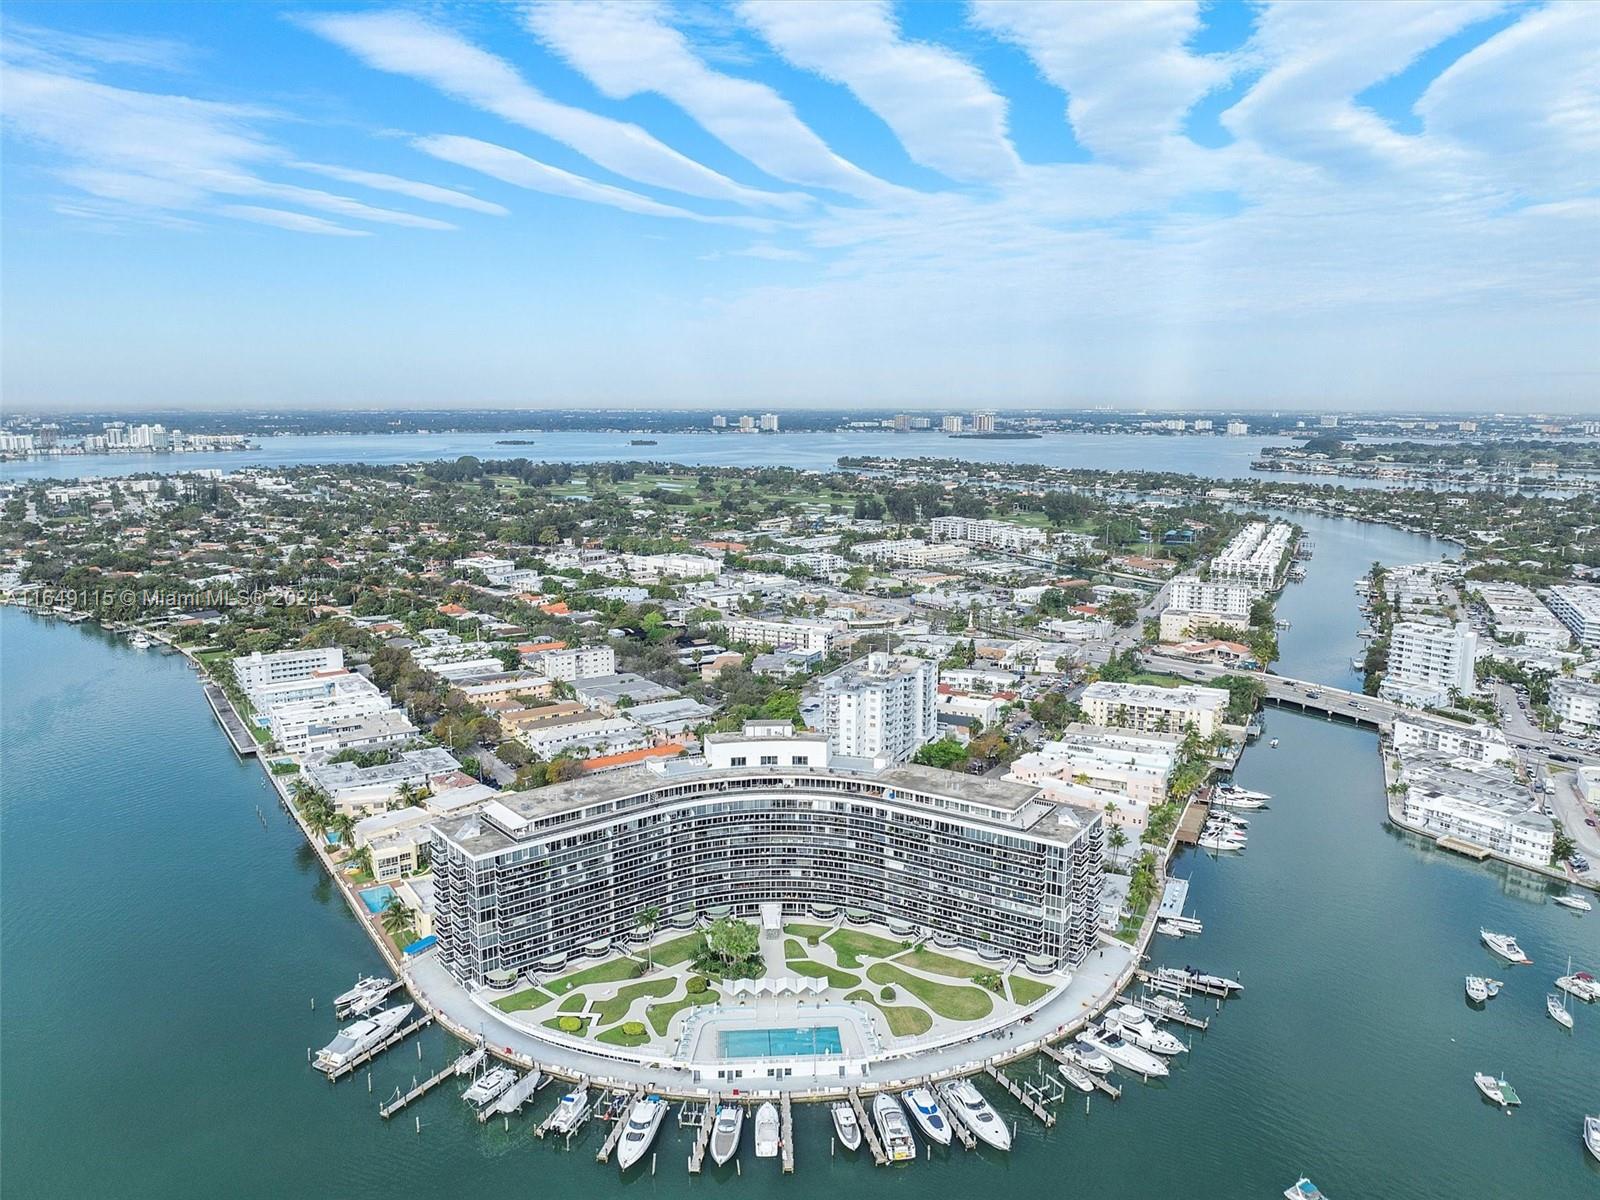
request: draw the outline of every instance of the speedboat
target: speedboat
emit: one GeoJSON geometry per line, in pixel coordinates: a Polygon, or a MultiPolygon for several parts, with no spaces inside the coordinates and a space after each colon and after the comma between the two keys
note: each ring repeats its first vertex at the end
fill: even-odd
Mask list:
{"type": "Polygon", "coordinates": [[[1588,1151],[1596,1160],[1600,1162],[1600,1116],[1585,1115],[1583,1129],[1583,1140],[1588,1151]]]}
{"type": "Polygon", "coordinates": [[[745,1115],[743,1105],[722,1105],[717,1109],[710,1144],[710,1155],[718,1166],[724,1165],[738,1152],[745,1115]]]}
{"type": "Polygon", "coordinates": [[[1570,1012],[1566,1009],[1563,996],[1558,993],[1548,993],[1546,1001],[1548,1014],[1560,1024],[1569,1030],[1573,1028],[1574,1020],[1570,1012]]]}
{"type": "Polygon", "coordinates": [[[1562,905],[1576,911],[1587,912],[1592,910],[1593,905],[1588,899],[1575,894],[1570,893],[1553,897],[1554,903],[1562,905]]]}
{"type": "Polygon", "coordinates": [[[1063,1051],[1070,1061],[1086,1070],[1099,1075],[1109,1074],[1113,1069],[1113,1062],[1100,1049],[1088,1043],[1081,1032],[1075,1039],[1073,1046],[1063,1051]]]}
{"type": "Polygon", "coordinates": [[[462,1094],[462,1098],[468,1103],[481,1110],[497,1099],[515,1083],[517,1078],[516,1072],[509,1067],[497,1066],[484,1073],[462,1094]]]}
{"type": "Polygon", "coordinates": [[[1592,1002],[1600,998],[1600,982],[1590,972],[1577,972],[1558,978],[1555,982],[1558,988],[1585,1002],[1592,1002]]]}
{"type": "Polygon", "coordinates": [[[956,1082],[947,1089],[946,1097],[970,1130],[981,1140],[995,1149],[1006,1151],[1011,1147],[1011,1133],[989,1102],[971,1081],[963,1079],[956,1082]]]}
{"type": "Polygon", "coordinates": [[[353,1014],[361,1016],[381,1000],[393,981],[386,977],[361,977],[351,988],[334,999],[335,1015],[342,1016],[353,1014]]]}
{"type": "Polygon", "coordinates": [[[1484,944],[1494,953],[1513,964],[1527,965],[1533,961],[1526,955],[1518,944],[1514,936],[1496,933],[1480,928],[1480,937],[1484,944]]]}
{"type": "Polygon", "coordinates": [[[904,1110],[892,1094],[882,1091],[873,1100],[873,1116],[881,1136],[885,1152],[891,1162],[909,1161],[916,1157],[916,1144],[910,1130],[904,1110]]]}
{"type": "Polygon", "coordinates": [[[414,1004],[406,1004],[382,1010],[341,1029],[335,1038],[316,1055],[315,1064],[318,1068],[331,1073],[339,1070],[381,1043],[395,1032],[414,1009],[414,1004]]]}
{"type": "Polygon", "coordinates": [[[1273,749],[1277,749],[1280,743],[1278,738],[1272,738],[1269,742],[1269,748],[1273,749]]]}
{"type": "Polygon", "coordinates": [[[1147,1078],[1168,1076],[1169,1070],[1165,1061],[1123,1039],[1114,1027],[1109,1024],[1096,1032],[1085,1032],[1080,1039],[1100,1051],[1115,1064],[1130,1072],[1147,1078]]]}
{"type": "Polygon", "coordinates": [[[1481,977],[1470,975],[1466,977],[1465,984],[1466,995],[1469,1000],[1475,1003],[1484,1003],[1490,996],[1486,980],[1481,977]]]}
{"type": "Polygon", "coordinates": [[[1189,1014],[1183,1002],[1174,998],[1157,994],[1149,994],[1138,999],[1138,1007],[1148,1015],[1157,1020],[1181,1020],[1189,1014]]]}
{"type": "Polygon", "coordinates": [[[1158,972],[1158,977],[1200,990],[1219,991],[1230,994],[1234,991],[1243,991],[1243,985],[1237,981],[1184,967],[1185,968],[1161,968],[1158,972]]]}
{"type": "Polygon", "coordinates": [[[587,1106],[587,1089],[568,1092],[562,1096],[550,1121],[549,1129],[553,1132],[564,1135],[576,1129],[584,1114],[587,1106]]]}
{"type": "Polygon", "coordinates": [[[1183,933],[1197,935],[1203,933],[1204,929],[1203,923],[1197,918],[1188,916],[1179,915],[1164,918],[1162,922],[1178,927],[1183,933]]]}
{"type": "Polygon", "coordinates": [[[931,1141],[941,1145],[949,1145],[952,1135],[950,1124],[932,1091],[925,1086],[906,1090],[901,1097],[915,1122],[925,1136],[931,1141]]]}
{"type": "Polygon", "coordinates": [[[1327,1200],[1326,1196],[1307,1178],[1303,1176],[1283,1192],[1283,1196],[1288,1200],[1327,1200]]]}
{"type": "Polygon", "coordinates": [[[652,1094],[635,1101],[627,1113],[625,1129],[617,1147],[619,1169],[626,1170],[640,1160],[653,1142],[667,1109],[667,1103],[658,1095],[652,1094]]]}
{"type": "Polygon", "coordinates": [[[1164,935],[1179,938],[1185,937],[1187,932],[1183,927],[1179,926],[1168,920],[1157,921],[1156,931],[1164,935]]]}
{"type": "Polygon", "coordinates": [[[859,1148],[862,1138],[861,1128],[852,1105],[847,1102],[836,1102],[830,1107],[834,1127],[840,1143],[847,1149],[853,1151],[859,1148]]]}
{"type": "Polygon", "coordinates": [[[1108,1025],[1114,1024],[1125,1038],[1136,1046],[1163,1055],[1173,1055],[1187,1052],[1188,1047],[1174,1035],[1158,1028],[1147,1014],[1133,1004],[1124,1004],[1115,1010],[1108,1020],[1108,1025]]]}
{"type": "Polygon", "coordinates": [[[1229,808],[1248,811],[1266,808],[1271,796],[1265,793],[1242,788],[1231,784],[1219,784],[1213,789],[1212,804],[1229,808]]]}
{"type": "Polygon", "coordinates": [[[1521,1104],[1519,1096],[1503,1077],[1498,1079],[1491,1074],[1479,1072],[1474,1075],[1474,1082],[1478,1089],[1487,1099],[1503,1107],[1510,1107],[1521,1104]]]}
{"type": "Polygon", "coordinates": [[[781,1145],[781,1122],[778,1110],[771,1102],[765,1102],[758,1108],[755,1120],[755,1153],[757,1158],[771,1158],[778,1156],[781,1145]]]}
{"type": "Polygon", "coordinates": [[[1233,852],[1243,852],[1246,848],[1248,839],[1233,833],[1214,829],[1208,826],[1198,839],[1197,844],[1202,848],[1214,851],[1233,852]]]}
{"type": "Polygon", "coordinates": [[[1095,1089],[1095,1084],[1091,1075],[1082,1067],[1071,1061],[1058,1063],[1058,1071],[1066,1079],[1069,1084],[1081,1092],[1088,1093],[1095,1089]]]}

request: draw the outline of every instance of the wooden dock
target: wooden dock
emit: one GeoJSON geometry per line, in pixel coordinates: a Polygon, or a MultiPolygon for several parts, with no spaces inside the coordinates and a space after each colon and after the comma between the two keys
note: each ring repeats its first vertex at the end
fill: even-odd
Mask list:
{"type": "Polygon", "coordinates": [[[880,1141],[875,1127],[870,1120],[858,1089],[851,1089],[848,1094],[848,1100],[855,1114],[858,1125],[876,1165],[883,1166],[888,1165],[888,1159],[880,1141]]]}
{"type": "Polygon", "coordinates": [[[1209,1018],[1196,1017],[1185,1009],[1183,1012],[1169,1011],[1158,1008],[1145,999],[1135,999],[1130,1001],[1133,1005],[1153,1018],[1172,1022],[1204,1031],[1209,1027],[1209,1018]]]}
{"type": "MultiPolygon", "coordinates": [[[[1120,1099],[1121,1089],[1117,1086],[1110,1083],[1106,1078],[1095,1072],[1080,1067],[1095,1085],[1096,1090],[1107,1095],[1113,1100],[1120,1099]]],[[[1044,1044],[1040,1048],[1045,1054],[1059,1064],[1066,1064],[1069,1060],[1065,1053],[1055,1046],[1044,1044]]]]}
{"type": "MultiPolygon", "coordinates": [[[[543,1139],[550,1133],[555,1121],[561,1110],[559,1101],[557,1105],[534,1130],[534,1136],[543,1139]]],[[[585,1074],[568,1091],[582,1092],[584,1096],[583,1114],[579,1119],[579,1125],[587,1121],[590,1110],[588,1100],[588,1078],[585,1074]]]]}
{"type": "MultiPolygon", "coordinates": [[[[371,1007],[376,1007],[377,1001],[385,999],[404,986],[403,980],[396,979],[391,981],[388,986],[378,993],[371,1007]]],[[[336,1017],[342,1020],[354,1015],[348,1007],[342,1010],[336,1008],[335,1013],[336,1017]]]]}
{"type": "Polygon", "coordinates": [[[1229,999],[1234,994],[1231,989],[1204,984],[1190,976],[1176,977],[1165,975],[1159,971],[1154,973],[1141,968],[1135,971],[1135,977],[1155,991],[1160,991],[1179,996],[1191,993],[1222,999],[1229,999]]]}
{"type": "Polygon", "coordinates": [[[380,1116],[386,1120],[448,1078],[462,1074],[462,1064],[468,1062],[476,1051],[470,1050],[432,1076],[414,1085],[410,1091],[398,1096],[380,1108],[380,1116]]]}
{"type": "Polygon", "coordinates": [[[1047,1127],[1052,1127],[1055,1123],[1055,1116],[994,1065],[990,1064],[985,1066],[984,1071],[1047,1127]]]}
{"type": "Polygon", "coordinates": [[[630,1104],[617,1119],[612,1121],[612,1126],[596,1156],[597,1161],[601,1163],[609,1162],[611,1154],[620,1140],[627,1125],[628,1113],[631,1109],[631,1102],[643,1095],[643,1089],[636,1089],[630,1093],[624,1093],[630,1096],[630,1104]]]}
{"type": "Polygon", "coordinates": [[[359,1069],[388,1049],[393,1047],[432,1022],[432,1014],[426,1014],[399,1031],[386,1040],[345,1065],[327,1073],[331,1084],[359,1069]]]}
{"type": "Polygon", "coordinates": [[[719,1100],[714,1092],[708,1099],[704,1113],[699,1125],[688,1159],[688,1170],[691,1175],[697,1175],[701,1173],[716,1120],[719,1100]]]}
{"type": "Polygon", "coordinates": [[[974,1150],[978,1143],[974,1132],[968,1123],[968,1119],[964,1110],[953,1102],[950,1095],[951,1088],[949,1084],[942,1084],[934,1088],[941,1101],[953,1133],[967,1151],[974,1150]]]}
{"type": "Polygon", "coordinates": [[[790,1095],[786,1090],[781,1094],[780,1103],[780,1143],[783,1174],[794,1174],[795,1166],[794,1133],[790,1095]]]}
{"type": "Polygon", "coordinates": [[[1177,843],[1181,845],[1198,845],[1200,832],[1209,813],[1209,804],[1194,799],[1185,809],[1180,820],[1176,835],[1177,843]]]}

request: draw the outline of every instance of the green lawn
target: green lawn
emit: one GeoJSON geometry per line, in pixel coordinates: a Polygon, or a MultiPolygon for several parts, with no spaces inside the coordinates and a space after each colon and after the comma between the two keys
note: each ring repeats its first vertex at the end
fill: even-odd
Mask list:
{"type": "Polygon", "coordinates": [[[807,960],[789,960],[786,965],[788,970],[797,975],[809,977],[826,979],[830,987],[837,988],[855,987],[861,983],[861,976],[807,960]]]}
{"type": "Polygon", "coordinates": [[[794,938],[785,938],[785,958],[792,960],[805,960],[808,956],[805,946],[798,940],[794,938]]]}
{"type": "Polygon", "coordinates": [[[690,994],[673,1001],[649,1006],[645,1012],[651,1026],[659,1036],[665,1036],[669,1023],[677,1013],[691,1006],[716,1002],[720,996],[714,988],[701,993],[690,994]]]}
{"type": "Polygon", "coordinates": [[[888,958],[900,953],[905,948],[902,943],[861,931],[842,928],[824,939],[835,950],[839,965],[848,968],[857,968],[865,966],[863,958],[888,958]]]}
{"type": "MultiPolygon", "coordinates": [[[[579,1017],[581,1028],[568,1036],[582,1037],[587,1036],[591,1022],[588,1017],[579,1017]]],[[[544,1026],[559,1032],[567,1032],[560,1028],[561,1017],[553,1017],[543,1022],[544,1026]]]]}
{"type": "Polygon", "coordinates": [[[697,931],[664,942],[656,946],[651,957],[657,966],[671,966],[692,960],[700,951],[704,943],[704,935],[697,931]]]}
{"type": "Polygon", "coordinates": [[[868,969],[867,978],[875,983],[893,985],[914,995],[938,1015],[947,1019],[963,1021],[978,1020],[988,1015],[993,1007],[990,995],[979,988],[936,983],[913,975],[890,963],[877,963],[868,969]]]}
{"type": "Polygon", "coordinates": [[[588,1000],[585,994],[580,991],[569,994],[564,998],[558,1008],[559,1013],[582,1013],[587,1006],[588,1000]]]}
{"type": "Polygon", "coordinates": [[[589,984],[618,982],[638,976],[645,971],[644,962],[625,957],[601,962],[595,966],[566,975],[543,984],[552,994],[561,995],[575,988],[589,984]]]}
{"type": "Polygon", "coordinates": [[[820,939],[829,931],[827,926],[802,923],[789,923],[784,926],[784,932],[793,936],[804,939],[815,937],[820,939]]]}
{"type": "Polygon", "coordinates": [[[864,989],[847,995],[846,999],[870,1003],[881,1012],[889,1026],[891,1033],[896,1036],[917,1036],[930,1030],[933,1022],[931,1017],[924,1009],[902,1006],[889,1006],[882,1003],[864,989]]]}
{"type": "Polygon", "coordinates": [[[1032,1004],[1044,997],[1051,990],[1049,986],[1039,981],[1018,976],[1012,976],[1007,979],[1013,1001],[1024,1006],[1032,1004]]]}
{"type": "Polygon", "coordinates": [[[535,1009],[550,1001],[552,997],[542,989],[536,987],[527,989],[494,1001],[494,1006],[504,1012],[514,1012],[535,1009]]]}
{"type": "Polygon", "coordinates": [[[636,1047],[646,1044],[651,1040],[648,1032],[633,1034],[625,1032],[622,1025],[617,1025],[600,1033],[596,1036],[596,1041],[604,1043],[627,1047],[636,1047]]]}
{"type": "Polygon", "coordinates": [[[994,968],[964,961],[925,948],[911,951],[896,958],[896,963],[930,973],[970,980],[981,974],[992,973],[994,968]]]}
{"type": "Polygon", "coordinates": [[[598,1025],[609,1025],[622,1021],[635,1001],[642,996],[661,997],[669,995],[679,985],[676,979],[668,977],[646,980],[619,988],[615,996],[603,1001],[596,1002],[591,1008],[598,1025]]]}

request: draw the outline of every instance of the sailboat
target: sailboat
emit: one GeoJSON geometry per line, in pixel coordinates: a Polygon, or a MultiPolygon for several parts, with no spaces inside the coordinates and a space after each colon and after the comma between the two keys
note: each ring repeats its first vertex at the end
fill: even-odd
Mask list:
{"type": "MultiPolygon", "coordinates": [[[[1568,992],[1564,988],[1557,991],[1547,994],[1546,1002],[1548,1014],[1566,1029],[1571,1030],[1575,1020],[1567,1008],[1566,999],[1568,992]]],[[[1568,966],[1568,976],[1571,976],[1571,958],[1569,955],[1568,966]]]]}

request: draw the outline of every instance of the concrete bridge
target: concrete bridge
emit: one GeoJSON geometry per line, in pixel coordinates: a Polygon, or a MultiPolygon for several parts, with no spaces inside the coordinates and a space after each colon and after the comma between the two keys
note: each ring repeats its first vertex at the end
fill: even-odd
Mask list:
{"type": "Polygon", "coordinates": [[[1265,702],[1279,706],[1341,719],[1386,731],[1397,716],[1426,717],[1426,713],[1390,701],[1321,684],[1280,675],[1201,663],[1148,651],[1143,657],[1150,667],[1204,683],[1229,675],[1243,676],[1260,681],[1265,688],[1265,702]]]}

